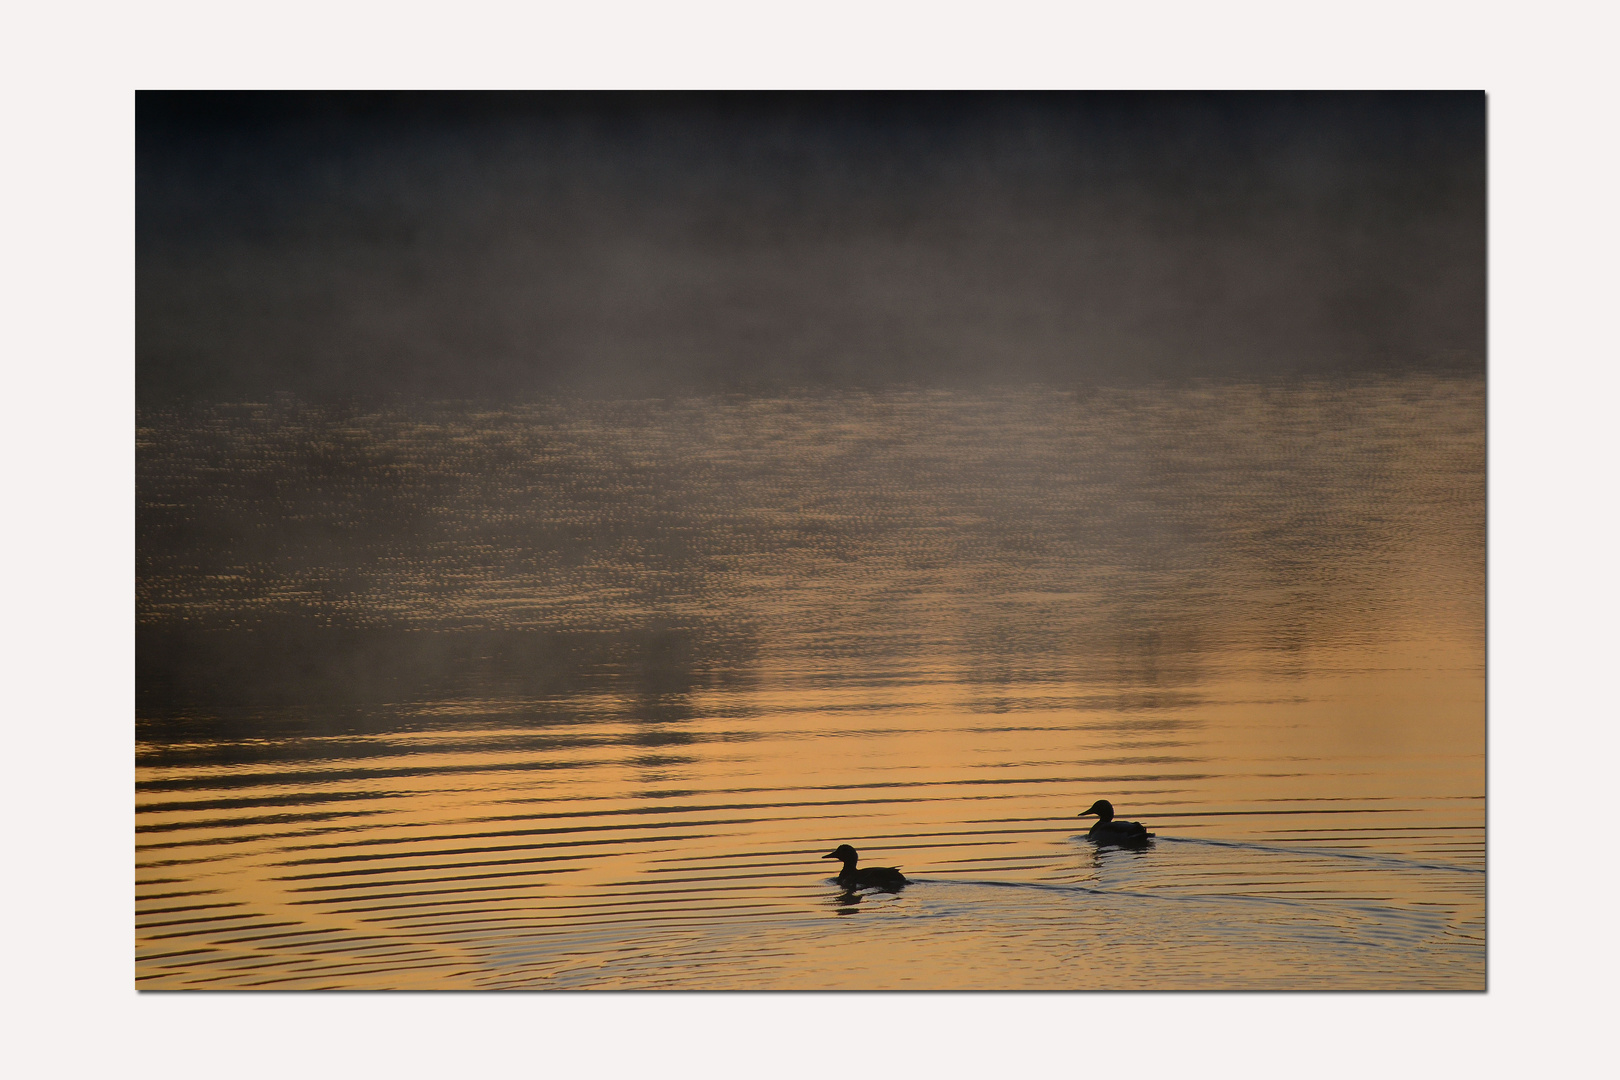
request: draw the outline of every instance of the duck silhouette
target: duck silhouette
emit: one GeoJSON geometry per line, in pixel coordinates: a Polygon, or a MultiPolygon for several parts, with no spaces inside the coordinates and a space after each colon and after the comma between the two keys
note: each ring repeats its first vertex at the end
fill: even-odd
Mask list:
{"type": "Polygon", "coordinates": [[[1094,814],[1100,819],[1091,826],[1087,836],[1095,842],[1123,846],[1142,844],[1154,837],[1142,824],[1132,821],[1115,821],[1113,805],[1107,800],[1099,799],[1087,810],[1076,816],[1082,817],[1094,814]]]}
{"type": "Polygon", "coordinates": [[[895,867],[872,867],[857,869],[858,852],[848,844],[843,844],[822,858],[841,860],[843,867],[835,881],[849,889],[868,886],[881,888],[890,891],[896,891],[910,883],[895,867]]]}

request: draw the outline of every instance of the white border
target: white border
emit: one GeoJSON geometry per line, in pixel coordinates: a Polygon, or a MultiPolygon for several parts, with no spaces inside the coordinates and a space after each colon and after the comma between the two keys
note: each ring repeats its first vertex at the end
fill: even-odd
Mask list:
{"type": "Polygon", "coordinates": [[[300,3],[34,4],[9,11],[3,103],[4,266],[8,513],[7,695],[11,1045],[17,1075],[211,1076],[775,1075],[931,1070],[949,1076],[1049,1067],[1066,1075],[1244,1077],[1579,1075],[1609,1024],[1614,876],[1599,802],[1615,758],[1612,667],[1615,541],[1610,423],[1617,399],[1612,321],[1616,250],[1613,23],[1598,5],[1547,2],[1531,8],[1455,3],[794,3],[300,3]],[[133,490],[133,88],[140,87],[844,87],[1485,88],[1491,95],[1491,989],[1489,995],[817,996],[547,995],[138,996],[132,989],[130,906],[133,490]]]}

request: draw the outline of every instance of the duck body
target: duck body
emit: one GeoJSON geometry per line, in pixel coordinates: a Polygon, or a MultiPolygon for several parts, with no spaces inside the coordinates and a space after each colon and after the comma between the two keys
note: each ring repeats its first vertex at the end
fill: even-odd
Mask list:
{"type": "Polygon", "coordinates": [[[1154,837],[1140,822],[1115,820],[1113,806],[1106,800],[1097,800],[1088,810],[1081,813],[1080,817],[1096,814],[1099,820],[1088,830],[1088,837],[1098,843],[1126,846],[1142,844],[1154,837]]]}
{"type": "Polygon", "coordinates": [[[858,853],[852,846],[844,844],[822,857],[842,861],[842,869],[835,881],[847,888],[874,887],[895,891],[910,883],[896,867],[879,867],[857,868],[858,853]]]}

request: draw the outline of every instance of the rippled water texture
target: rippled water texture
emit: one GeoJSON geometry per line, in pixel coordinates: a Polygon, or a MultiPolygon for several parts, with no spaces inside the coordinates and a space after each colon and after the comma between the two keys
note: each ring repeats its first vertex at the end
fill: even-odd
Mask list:
{"type": "Polygon", "coordinates": [[[905,392],[340,410],[280,402],[141,412],[138,439],[137,983],[143,988],[1483,989],[1484,985],[1484,408],[1480,381],[1426,376],[1328,383],[965,393],[905,392]],[[821,855],[843,841],[914,879],[901,893],[843,893],[821,855]],[[1145,850],[1097,849],[1076,814],[1102,796],[1158,834],[1145,850]]]}

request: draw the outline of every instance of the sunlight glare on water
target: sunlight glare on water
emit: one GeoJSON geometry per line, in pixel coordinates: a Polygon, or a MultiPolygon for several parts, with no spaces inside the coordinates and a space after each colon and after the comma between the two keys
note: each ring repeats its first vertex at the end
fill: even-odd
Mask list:
{"type": "Polygon", "coordinates": [[[1480,380],[1415,375],[1325,382],[962,392],[913,391],[339,408],[284,400],[142,411],[138,429],[137,980],[142,989],[1484,989],[1484,409],[1480,380]],[[901,893],[844,893],[822,855],[841,842],[913,879],[901,893]],[[1100,797],[1158,834],[1145,850],[1097,849],[1076,815],[1100,797]]]}

